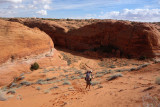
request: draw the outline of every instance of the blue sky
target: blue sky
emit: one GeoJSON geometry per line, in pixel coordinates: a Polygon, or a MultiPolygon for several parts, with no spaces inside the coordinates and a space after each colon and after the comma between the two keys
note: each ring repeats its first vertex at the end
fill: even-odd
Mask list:
{"type": "Polygon", "coordinates": [[[160,21],[160,0],[0,0],[0,17],[33,17],[54,18],[65,18],[84,19],[88,19],[92,18],[101,19],[112,19],[127,20],[136,21],[153,22],[160,21]]]}

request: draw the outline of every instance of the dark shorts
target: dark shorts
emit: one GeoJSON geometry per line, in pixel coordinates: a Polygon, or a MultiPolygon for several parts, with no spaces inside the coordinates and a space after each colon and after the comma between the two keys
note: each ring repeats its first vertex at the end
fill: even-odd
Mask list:
{"type": "Polygon", "coordinates": [[[91,81],[89,80],[87,80],[86,83],[87,85],[91,85],[91,81]]]}

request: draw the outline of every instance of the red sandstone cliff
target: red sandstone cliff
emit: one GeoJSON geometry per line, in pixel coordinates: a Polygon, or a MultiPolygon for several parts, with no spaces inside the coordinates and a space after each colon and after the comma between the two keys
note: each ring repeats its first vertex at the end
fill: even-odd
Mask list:
{"type": "Polygon", "coordinates": [[[21,24],[15,22],[11,22],[2,20],[0,20],[0,49],[1,47],[0,56],[0,63],[3,63],[10,59],[15,59],[20,58],[34,54],[35,55],[37,55],[41,53],[46,52],[52,49],[53,47],[53,43],[51,39],[48,35],[41,31],[37,29],[32,29],[25,26],[21,24]]]}
{"type": "Polygon", "coordinates": [[[66,63],[60,59],[60,55],[59,54],[54,48],[53,42],[51,38],[45,33],[36,28],[32,29],[28,27],[16,22],[12,22],[3,20],[0,20],[0,86],[2,86],[11,83],[15,77],[19,76],[21,73],[26,72],[30,72],[30,67],[32,63],[37,62],[40,66],[42,68],[44,67],[57,65],[59,66],[66,65],[66,63]]]}
{"type": "Polygon", "coordinates": [[[70,49],[75,50],[81,51],[88,50],[95,50],[99,48],[104,47],[108,48],[117,47],[114,49],[122,52],[125,56],[129,55],[130,56],[136,56],[134,57],[144,56],[151,57],[160,56],[160,33],[156,27],[156,25],[147,23],[142,23],[125,21],[107,20],[99,20],[94,22],[96,23],[87,24],[78,28],[73,28],[74,23],[76,26],[78,22],[74,22],[71,27],[71,25],[65,26],[67,25],[56,21],[42,20],[28,19],[18,20],[10,19],[10,21],[16,21],[22,23],[27,26],[32,27],[32,28],[37,27],[41,30],[47,33],[53,40],[55,44],[56,45],[70,49]]]}

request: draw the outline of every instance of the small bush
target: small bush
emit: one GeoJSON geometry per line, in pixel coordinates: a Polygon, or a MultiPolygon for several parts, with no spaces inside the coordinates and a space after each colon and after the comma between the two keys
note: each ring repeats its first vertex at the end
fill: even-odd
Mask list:
{"type": "Polygon", "coordinates": [[[22,100],[22,98],[23,100],[22,95],[18,95],[17,98],[17,100],[22,100]]]}
{"type": "Polygon", "coordinates": [[[81,75],[78,77],[82,78],[85,78],[85,75],[81,75]]]}
{"type": "Polygon", "coordinates": [[[96,77],[97,78],[98,77],[102,77],[104,75],[102,74],[96,74],[95,78],[96,77]]]}
{"type": "Polygon", "coordinates": [[[36,70],[39,68],[39,65],[36,61],[35,63],[31,65],[30,69],[31,71],[36,70]]]}
{"type": "Polygon", "coordinates": [[[134,71],[138,69],[134,67],[135,68],[131,68],[130,71],[134,71]]]}
{"type": "Polygon", "coordinates": [[[74,87],[69,87],[68,90],[74,90],[74,87]]]}
{"type": "Polygon", "coordinates": [[[94,86],[98,84],[100,84],[100,82],[98,81],[95,81],[91,82],[91,85],[94,86]]]}
{"type": "Polygon", "coordinates": [[[148,59],[144,56],[141,56],[137,59],[141,60],[145,60],[148,59]]]}
{"type": "Polygon", "coordinates": [[[98,88],[103,88],[103,86],[102,85],[98,85],[99,86],[96,88],[100,89],[98,88]]]}
{"type": "Polygon", "coordinates": [[[44,69],[43,73],[46,73],[50,71],[46,69],[44,69]]]}
{"type": "Polygon", "coordinates": [[[5,86],[0,89],[3,91],[7,91],[9,89],[7,88],[9,87],[5,86]]]}
{"type": "Polygon", "coordinates": [[[13,82],[9,87],[10,88],[16,87],[17,85],[17,84],[13,82]]]}
{"type": "Polygon", "coordinates": [[[66,81],[62,84],[65,85],[70,85],[72,84],[68,81],[66,81]]]}
{"type": "Polygon", "coordinates": [[[54,68],[50,68],[49,71],[54,71],[55,69],[54,68]]]}
{"type": "Polygon", "coordinates": [[[81,79],[81,77],[80,76],[76,76],[75,78],[75,76],[71,76],[71,78],[72,80],[77,79],[81,79]]]}
{"type": "Polygon", "coordinates": [[[60,88],[58,86],[54,86],[50,88],[50,90],[60,88]]]}
{"type": "Polygon", "coordinates": [[[122,74],[118,73],[113,75],[112,75],[107,79],[108,81],[113,80],[119,77],[122,77],[122,74]]]}
{"type": "Polygon", "coordinates": [[[34,83],[39,84],[41,84],[39,85],[45,84],[46,81],[45,81],[41,79],[38,80],[34,83]]]}
{"type": "Polygon", "coordinates": [[[67,70],[63,70],[65,73],[70,71],[67,70]]]}
{"type": "Polygon", "coordinates": [[[155,83],[159,85],[160,85],[160,77],[157,77],[155,83]]]}
{"type": "Polygon", "coordinates": [[[19,84],[29,86],[31,85],[31,83],[27,81],[23,81],[19,84]]]}
{"type": "Polygon", "coordinates": [[[97,72],[96,71],[96,75],[100,74],[104,74],[108,71],[103,70],[105,71],[97,72]]]}
{"type": "Polygon", "coordinates": [[[48,94],[50,91],[51,90],[44,90],[44,94],[48,94]]]}
{"type": "Polygon", "coordinates": [[[41,87],[38,86],[36,89],[37,90],[41,90],[41,87]]]}
{"type": "Polygon", "coordinates": [[[112,65],[108,68],[116,68],[116,66],[114,65],[112,65]]]}
{"type": "Polygon", "coordinates": [[[146,95],[142,97],[143,104],[142,107],[160,107],[160,100],[156,97],[152,96],[148,94],[146,94],[146,95]]]}
{"type": "Polygon", "coordinates": [[[14,90],[10,90],[6,93],[9,94],[10,93],[11,94],[15,94],[17,92],[14,90]]]}
{"type": "Polygon", "coordinates": [[[141,67],[143,68],[148,66],[150,64],[148,63],[144,64],[142,64],[141,67]]]}

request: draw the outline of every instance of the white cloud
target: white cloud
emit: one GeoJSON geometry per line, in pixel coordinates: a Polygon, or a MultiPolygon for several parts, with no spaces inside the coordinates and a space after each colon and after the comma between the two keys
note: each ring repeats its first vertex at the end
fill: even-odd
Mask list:
{"type": "Polygon", "coordinates": [[[21,3],[23,1],[21,0],[0,0],[0,3],[9,2],[17,3],[21,3]]]}
{"type": "Polygon", "coordinates": [[[47,11],[45,10],[39,10],[41,11],[37,11],[36,13],[42,15],[47,15],[47,11]]]}
{"type": "Polygon", "coordinates": [[[51,3],[51,0],[40,0],[42,3],[49,4],[51,3]]]}
{"type": "Polygon", "coordinates": [[[37,9],[37,7],[35,5],[31,4],[29,4],[28,7],[30,9],[37,9]]]}
{"type": "Polygon", "coordinates": [[[116,19],[125,20],[140,21],[144,21],[148,22],[146,21],[151,22],[156,21],[160,21],[160,9],[125,9],[122,11],[115,11],[107,12],[103,14],[96,18],[107,19],[116,19]]]}
{"type": "Polygon", "coordinates": [[[51,8],[50,6],[52,2],[52,0],[0,0],[0,17],[7,17],[14,16],[12,17],[22,16],[22,17],[25,16],[35,16],[39,14],[40,15],[47,15],[47,10],[50,10],[51,8]],[[14,12],[9,12],[12,10],[14,12]],[[4,13],[9,13],[7,14],[4,13]],[[23,13],[23,16],[22,15],[23,13]]]}
{"type": "Polygon", "coordinates": [[[40,3],[45,4],[51,4],[52,3],[51,0],[33,0],[33,4],[42,4],[40,3]]]}
{"type": "Polygon", "coordinates": [[[44,9],[47,9],[45,10],[50,9],[51,9],[49,5],[45,4],[47,5],[44,5],[44,9]]]}

